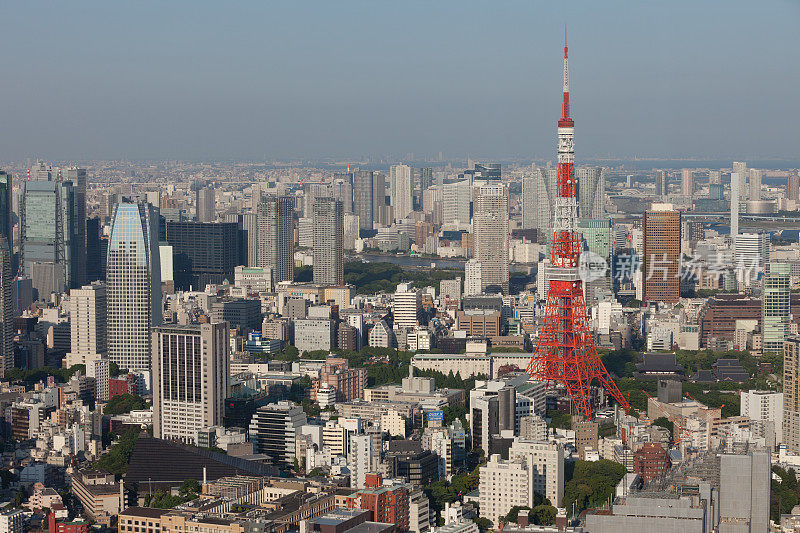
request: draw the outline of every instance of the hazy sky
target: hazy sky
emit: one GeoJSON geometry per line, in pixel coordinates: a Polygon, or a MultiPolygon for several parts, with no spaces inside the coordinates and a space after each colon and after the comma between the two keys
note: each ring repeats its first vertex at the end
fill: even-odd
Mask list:
{"type": "Polygon", "coordinates": [[[146,1],[19,1],[2,2],[0,60],[0,161],[32,157],[72,160],[127,157],[133,159],[312,158],[444,153],[445,157],[524,158],[555,157],[555,123],[559,115],[563,23],[568,22],[573,114],[576,124],[576,158],[599,156],[763,158],[800,156],[800,2],[794,0],[654,1],[398,1],[146,1]]]}

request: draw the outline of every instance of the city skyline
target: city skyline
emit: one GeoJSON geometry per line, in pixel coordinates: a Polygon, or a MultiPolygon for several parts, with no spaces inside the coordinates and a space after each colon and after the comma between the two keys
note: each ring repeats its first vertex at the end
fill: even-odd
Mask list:
{"type": "Polygon", "coordinates": [[[771,2],[768,8],[737,2],[703,4],[675,2],[668,11],[641,4],[581,2],[568,7],[511,3],[492,9],[473,3],[363,7],[361,3],[319,4],[312,11],[287,5],[246,3],[232,6],[174,3],[167,5],[147,3],[120,7],[88,2],[77,9],[65,6],[7,6],[2,10],[9,27],[7,69],[16,74],[4,88],[10,105],[4,109],[3,158],[90,159],[249,159],[352,158],[397,154],[501,159],[550,157],[558,65],[553,60],[565,21],[570,25],[576,70],[573,106],[582,118],[578,145],[588,160],[601,157],[704,157],[764,159],[792,157],[798,136],[795,122],[800,106],[792,92],[800,77],[788,38],[799,7],[787,2],[771,2]],[[73,38],[29,39],[24,33],[32,22],[71,26],[73,38]],[[733,39],[737,27],[751,35],[770,34],[771,39],[733,39]],[[207,38],[224,29],[226,40],[207,38]],[[141,39],[141,28],[147,28],[148,39],[141,39]]]}
{"type": "Polygon", "coordinates": [[[46,524],[50,533],[242,532],[413,533],[622,533],[655,527],[668,531],[800,531],[800,161],[794,156],[797,66],[787,54],[794,6],[757,10],[740,1],[695,4],[677,0],[666,10],[650,3],[389,3],[217,4],[130,2],[4,8],[43,29],[32,38],[24,21],[6,17],[9,66],[0,168],[0,475],[0,533],[26,533],[46,524]],[[635,156],[642,150],[695,153],[684,160],[635,156]],[[125,155],[95,159],[86,153],[122,150],[125,155]],[[48,153],[15,155],[19,147],[48,153]],[[757,152],[778,157],[766,165],[757,152]]]}

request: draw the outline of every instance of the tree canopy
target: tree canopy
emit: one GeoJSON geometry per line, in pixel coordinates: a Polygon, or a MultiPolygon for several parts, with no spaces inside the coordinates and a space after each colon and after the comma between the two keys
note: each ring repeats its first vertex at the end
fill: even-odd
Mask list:
{"type": "Polygon", "coordinates": [[[477,489],[480,483],[478,470],[476,468],[472,473],[452,476],[452,481],[440,480],[430,484],[424,490],[431,502],[431,506],[438,514],[443,509],[445,503],[452,503],[458,500],[464,495],[477,489]]]}
{"type": "Polygon", "coordinates": [[[103,409],[103,414],[112,415],[116,415],[128,413],[134,410],[140,410],[147,409],[149,406],[148,402],[138,395],[126,393],[112,397],[103,409]]]}
{"type": "Polygon", "coordinates": [[[140,431],[138,428],[131,428],[122,433],[116,443],[112,445],[110,449],[95,462],[94,466],[119,476],[125,473],[129,465],[131,455],[140,431]]]}
{"type": "Polygon", "coordinates": [[[788,514],[800,501],[800,489],[795,471],[792,469],[786,470],[778,466],[772,466],[772,472],[778,475],[781,480],[771,479],[770,510],[770,517],[774,522],[779,523],[780,519],[780,514],[788,514]]]}
{"type": "Polygon", "coordinates": [[[420,270],[406,269],[393,263],[375,262],[364,263],[356,261],[344,263],[344,283],[355,286],[357,294],[374,294],[380,292],[394,292],[398,284],[404,282],[411,282],[415,287],[435,286],[438,290],[439,282],[444,279],[454,279],[459,276],[463,276],[463,269],[449,269],[437,268],[420,270]]]}
{"type": "Polygon", "coordinates": [[[13,368],[5,373],[5,379],[14,382],[22,382],[30,384],[46,381],[48,377],[53,376],[57,382],[65,383],[78,371],[85,372],[85,365],[80,364],[67,368],[62,368],[46,367],[34,370],[25,370],[18,368],[13,368]]]}
{"type": "Polygon", "coordinates": [[[606,503],[614,493],[616,486],[626,473],[625,466],[608,460],[602,459],[594,462],[584,461],[576,461],[572,477],[565,485],[564,495],[562,505],[570,512],[574,503],[576,514],[588,508],[594,508],[606,503]]]}

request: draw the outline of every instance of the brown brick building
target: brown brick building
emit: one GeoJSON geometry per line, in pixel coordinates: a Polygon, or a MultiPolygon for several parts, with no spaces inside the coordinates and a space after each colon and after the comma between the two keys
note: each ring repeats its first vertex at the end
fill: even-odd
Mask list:
{"type": "Polygon", "coordinates": [[[746,319],[753,319],[761,322],[761,300],[738,294],[721,294],[709,299],[701,314],[700,343],[702,347],[712,348],[734,340],[737,320],[746,319]]]}
{"type": "Polygon", "coordinates": [[[337,401],[342,402],[348,402],[358,398],[363,398],[367,380],[367,373],[365,368],[361,368],[353,369],[349,368],[348,360],[344,358],[332,357],[328,357],[325,362],[321,370],[319,384],[326,383],[337,391],[337,401]]]}
{"type": "Polygon", "coordinates": [[[676,303],[680,295],[681,216],[681,212],[672,210],[671,204],[654,204],[653,209],[644,213],[643,221],[644,237],[644,256],[642,260],[642,273],[644,285],[644,300],[669,303],[676,303]]]}
{"type": "Polygon", "coordinates": [[[642,448],[633,453],[633,464],[634,472],[640,474],[645,482],[656,478],[668,470],[671,465],[667,452],[660,444],[654,443],[645,443],[642,448]]]}
{"type": "Polygon", "coordinates": [[[390,487],[385,486],[377,488],[359,490],[348,499],[348,507],[372,510],[372,521],[393,524],[397,527],[397,531],[407,531],[409,527],[409,505],[408,492],[405,487],[399,485],[390,487]]]}
{"type": "Polygon", "coordinates": [[[474,336],[497,337],[501,335],[501,313],[498,311],[485,309],[471,309],[466,311],[458,311],[456,317],[457,325],[457,329],[466,331],[467,335],[474,336]]]}

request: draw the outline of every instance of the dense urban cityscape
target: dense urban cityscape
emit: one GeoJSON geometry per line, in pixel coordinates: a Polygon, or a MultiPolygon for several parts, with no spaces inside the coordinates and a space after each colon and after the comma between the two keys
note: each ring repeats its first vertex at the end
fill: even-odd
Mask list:
{"type": "Polygon", "coordinates": [[[563,62],[562,82],[543,105],[560,109],[558,123],[530,125],[554,132],[551,158],[514,160],[433,156],[235,160],[67,160],[0,157],[0,533],[288,533],[622,533],[655,530],[692,533],[799,532],[800,524],[800,201],[798,164],[753,159],[581,159],[581,111],[571,108],[567,32],[551,52],[563,62]]]}

